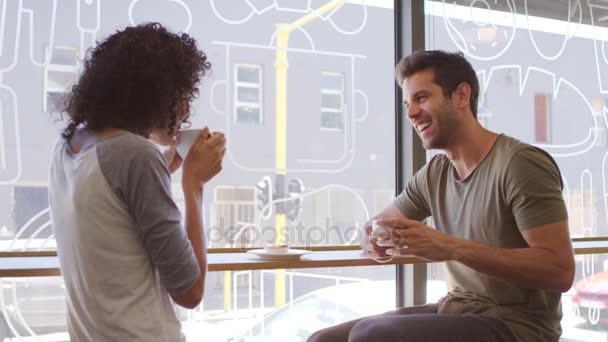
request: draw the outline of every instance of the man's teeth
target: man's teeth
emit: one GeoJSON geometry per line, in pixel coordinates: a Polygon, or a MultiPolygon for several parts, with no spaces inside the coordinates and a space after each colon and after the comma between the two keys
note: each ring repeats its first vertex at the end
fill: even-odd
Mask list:
{"type": "Polygon", "coordinates": [[[421,132],[426,129],[426,128],[430,126],[431,123],[425,123],[427,124],[419,125],[418,128],[420,132],[421,132]]]}

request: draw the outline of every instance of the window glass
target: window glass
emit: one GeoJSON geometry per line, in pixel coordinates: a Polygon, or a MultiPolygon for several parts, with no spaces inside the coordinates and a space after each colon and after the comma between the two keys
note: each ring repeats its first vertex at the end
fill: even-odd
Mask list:
{"type": "MultiPolygon", "coordinates": [[[[376,211],[389,202],[395,190],[394,83],[393,1],[154,1],[110,2],[81,0],[69,2],[4,1],[0,9],[0,147],[0,237],[2,250],[55,249],[45,196],[51,151],[62,127],[50,113],[56,111],[62,96],[82,67],[81,62],[90,46],[127,25],[158,21],[174,31],[185,31],[192,35],[211,60],[213,70],[202,80],[199,97],[193,102],[192,128],[208,127],[226,134],[228,145],[222,173],[205,185],[204,218],[208,247],[260,247],[265,244],[282,242],[303,246],[358,245],[357,229],[376,211]],[[272,196],[258,196],[257,183],[268,178],[272,196]],[[319,126],[341,129],[340,134],[329,134],[319,126]],[[22,189],[29,184],[41,185],[41,190],[22,189]],[[372,140],[360,132],[376,132],[372,140]],[[330,102],[322,105],[322,94],[326,94],[330,102]],[[304,16],[311,16],[304,25],[298,22],[304,16]],[[269,199],[263,204],[257,198],[269,199]]],[[[284,273],[265,273],[264,289],[258,272],[251,288],[245,274],[213,272],[208,275],[205,302],[197,311],[180,311],[185,334],[196,340],[222,341],[260,320],[263,315],[279,309],[310,292],[337,285],[335,276],[373,281],[394,279],[394,267],[375,267],[309,270],[319,281],[284,273]],[[294,296],[289,295],[290,284],[294,285],[294,296]],[[319,275],[333,275],[327,280],[319,275]]],[[[41,339],[67,340],[66,335],[53,335],[58,329],[46,327],[56,313],[47,313],[48,308],[65,308],[60,304],[47,305],[47,300],[59,297],[52,281],[48,283],[49,292],[35,290],[45,299],[28,302],[32,311],[46,315],[24,316],[25,321],[41,339]]],[[[324,324],[364,314],[369,311],[328,309],[321,320],[324,324]]],[[[180,170],[172,175],[174,197],[183,209],[180,170]]],[[[394,291],[376,296],[384,302],[391,302],[394,291]]],[[[18,328],[19,336],[33,336],[29,330],[18,328]]],[[[292,340],[305,340],[305,334],[295,332],[292,340]]],[[[3,309],[16,310],[18,306],[5,303],[3,309]]],[[[31,295],[17,291],[17,300],[31,295]]],[[[342,307],[352,298],[338,300],[342,307]]],[[[377,310],[391,309],[380,305],[377,310]]]]}
{"type": "MultiPolygon", "coordinates": [[[[608,63],[606,59],[608,32],[606,18],[608,9],[603,1],[504,0],[498,1],[426,1],[425,3],[426,21],[426,43],[428,48],[463,52],[476,70],[480,85],[479,120],[487,129],[506,134],[544,149],[553,156],[560,168],[564,185],[563,194],[568,208],[570,233],[574,238],[608,236],[607,168],[608,158],[605,142],[608,108],[605,101],[608,93],[608,63]]],[[[605,313],[601,299],[602,275],[605,268],[603,256],[576,256],[576,286],[565,295],[563,300],[564,318],[562,322],[564,337],[587,341],[599,341],[605,339],[607,328],[600,322],[605,313]],[[574,295],[582,289],[588,294],[574,295]],[[588,319],[590,306],[592,319],[588,319]]],[[[441,280],[442,275],[436,272],[429,276],[430,281],[441,280]]]]}

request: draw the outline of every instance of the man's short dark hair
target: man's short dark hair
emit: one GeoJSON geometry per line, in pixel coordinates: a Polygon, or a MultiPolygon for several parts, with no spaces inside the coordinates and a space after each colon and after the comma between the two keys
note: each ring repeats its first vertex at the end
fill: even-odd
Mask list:
{"type": "Polygon", "coordinates": [[[420,71],[430,69],[434,71],[434,82],[442,88],[444,96],[449,97],[457,87],[462,83],[468,83],[471,88],[470,105],[473,116],[477,119],[477,105],[479,93],[479,83],[475,72],[471,64],[466,60],[461,52],[451,53],[440,50],[435,50],[425,51],[421,50],[415,52],[401,60],[396,67],[395,72],[395,78],[401,87],[405,79],[420,71]]]}

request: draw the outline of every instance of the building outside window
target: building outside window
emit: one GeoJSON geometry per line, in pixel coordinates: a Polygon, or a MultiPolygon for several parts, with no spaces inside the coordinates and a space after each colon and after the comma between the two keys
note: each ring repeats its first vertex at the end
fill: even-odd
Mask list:
{"type": "Polygon", "coordinates": [[[327,72],[322,72],[320,77],[321,95],[321,130],[343,131],[344,123],[344,78],[341,73],[327,72]]]}
{"type": "Polygon", "coordinates": [[[246,123],[263,124],[262,99],[262,68],[260,65],[246,64],[235,64],[235,98],[235,113],[234,120],[238,123],[246,123]]]}
{"type": "Polygon", "coordinates": [[[535,135],[535,143],[546,143],[550,142],[550,115],[551,111],[550,104],[550,95],[546,94],[535,94],[534,101],[534,113],[535,135]]]}
{"type": "Polygon", "coordinates": [[[592,130],[597,134],[597,138],[595,146],[600,147],[606,147],[607,142],[605,120],[605,116],[603,115],[608,115],[608,107],[606,107],[606,99],[599,97],[592,99],[591,103],[592,105],[594,118],[598,124],[598,126],[592,130]]]}

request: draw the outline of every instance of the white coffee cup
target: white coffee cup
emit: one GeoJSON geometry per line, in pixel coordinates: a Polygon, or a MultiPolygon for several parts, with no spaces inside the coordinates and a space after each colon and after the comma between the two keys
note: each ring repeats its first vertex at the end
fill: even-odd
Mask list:
{"type": "Polygon", "coordinates": [[[179,142],[177,146],[177,153],[184,159],[185,159],[190,149],[198,137],[201,133],[202,129],[185,129],[177,132],[177,136],[179,142]]]}

